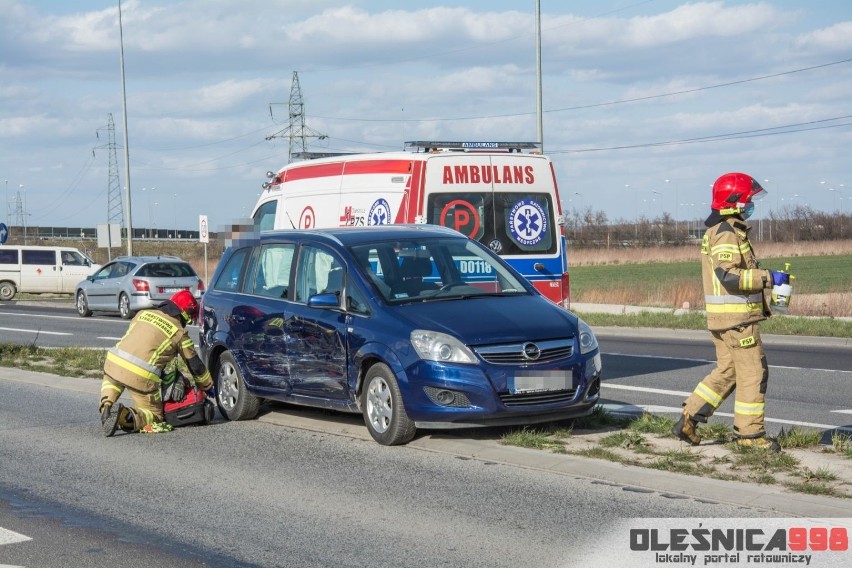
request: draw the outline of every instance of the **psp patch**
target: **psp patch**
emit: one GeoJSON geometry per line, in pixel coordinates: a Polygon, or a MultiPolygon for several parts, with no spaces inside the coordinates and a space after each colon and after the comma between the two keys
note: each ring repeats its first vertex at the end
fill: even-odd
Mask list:
{"type": "Polygon", "coordinates": [[[377,225],[390,224],[390,216],[391,214],[388,202],[384,198],[380,198],[374,202],[370,209],[367,221],[367,225],[377,225]]]}
{"type": "Polygon", "coordinates": [[[541,242],[547,231],[547,219],[544,209],[535,200],[527,198],[516,202],[509,211],[508,220],[508,226],[510,234],[515,241],[524,246],[532,246],[541,242]]]}

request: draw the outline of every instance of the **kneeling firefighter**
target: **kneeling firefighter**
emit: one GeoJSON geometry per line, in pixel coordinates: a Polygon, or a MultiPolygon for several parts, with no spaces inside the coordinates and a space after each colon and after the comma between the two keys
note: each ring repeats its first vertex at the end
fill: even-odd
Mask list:
{"type": "Polygon", "coordinates": [[[132,320],[127,332],[117,345],[107,352],[100,396],[100,412],[104,434],[109,437],[113,435],[119,428],[127,432],[158,432],[169,431],[173,428],[165,420],[161,386],[164,368],[179,355],[184,360],[198,387],[210,397],[215,399],[215,389],[209,371],[199,357],[185,327],[198,317],[199,305],[190,291],[184,290],[178,292],[158,308],[142,310],[132,320]],[[134,403],[134,408],[126,407],[116,401],[126,388],[134,403]]]}

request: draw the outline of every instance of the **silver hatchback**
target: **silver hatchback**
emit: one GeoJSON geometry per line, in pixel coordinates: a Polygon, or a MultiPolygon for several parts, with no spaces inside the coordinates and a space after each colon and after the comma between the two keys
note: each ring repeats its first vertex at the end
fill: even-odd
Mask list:
{"type": "Polygon", "coordinates": [[[95,311],[118,312],[122,318],[131,319],[139,310],[158,306],[180,290],[189,290],[196,298],[200,298],[204,291],[204,284],[190,265],[179,257],[171,256],[133,256],[117,258],[78,284],[75,294],[77,312],[82,317],[88,317],[95,311]]]}

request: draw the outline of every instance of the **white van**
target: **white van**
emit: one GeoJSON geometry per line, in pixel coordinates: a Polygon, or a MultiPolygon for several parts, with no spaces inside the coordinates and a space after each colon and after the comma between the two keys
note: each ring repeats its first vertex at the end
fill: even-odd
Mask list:
{"type": "MultiPolygon", "coordinates": [[[[552,161],[538,151],[538,144],[523,142],[436,142],[418,141],[405,144],[414,151],[337,155],[295,162],[267,175],[268,180],[251,214],[257,230],[329,228],[350,225],[374,225],[398,223],[426,223],[450,227],[480,242],[502,257],[552,301],[569,308],[569,273],[561,206],[552,161]]],[[[459,270],[476,272],[477,266],[465,264],[459,270]]]]}
{"type": "Polygon", "coordinates": [[[29,293],[64,293],[73,294],[77,284],[101,267],[85,254],[73,247],[1,245],[0,250],[0,300],[11,300],[18,292],[29,293]]]}

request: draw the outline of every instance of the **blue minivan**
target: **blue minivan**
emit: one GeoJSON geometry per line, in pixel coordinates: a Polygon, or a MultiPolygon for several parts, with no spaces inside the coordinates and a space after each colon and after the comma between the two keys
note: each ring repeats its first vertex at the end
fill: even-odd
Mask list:
{"type": "Polygon", "coordinates": [[[600,395],[601,363],[598,343],[590,327],[572,313],[552,303],[491,250],[451,229],[430,225],[383,225],[319,230],[276,231],[237,236],[225,252],[202,299],[200,330],[201,352],[216,380],[219,411],[230,420],[254,419],[264,399],[362,414],[371,436],[382,445],[408,443],[419,429],[536,423],[574,418],[590,414],[600,395]]]}

